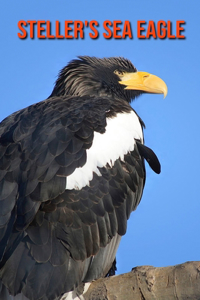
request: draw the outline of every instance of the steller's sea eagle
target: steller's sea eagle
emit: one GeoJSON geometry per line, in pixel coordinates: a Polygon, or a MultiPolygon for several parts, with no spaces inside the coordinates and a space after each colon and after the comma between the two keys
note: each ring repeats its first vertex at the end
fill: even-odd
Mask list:
{"type": "Polygon", "coordinates": [[[132,211],[135,210],[141,199],[145,181],[145,173],[144,158],[156,173],[160,173],[160,164],[154,152],[144,145],[143,132],[144,123],[130,105],[131,101],[143,93],[167,94],[166,84],[158,77],[145,72],[138,72],[129,60],[117,57],[99,59],[94,57],[82,56],[71,62],[61,70],[52,93],[49,98],[12,114],[0,123],[0,300],[7,300],[39,300],[82,299],[84,284],[114,272],[113,265],[121,237],[126,233],[128,219],[132,211]]]}

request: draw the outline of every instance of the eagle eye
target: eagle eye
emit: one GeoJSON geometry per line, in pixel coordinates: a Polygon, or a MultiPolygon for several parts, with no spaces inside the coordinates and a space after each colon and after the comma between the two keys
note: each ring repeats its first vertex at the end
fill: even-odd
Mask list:
{"type": "Polygon", "coordinates": [[[121,77],[122,76],[126,73],[125,72],[120,70],[115,70],[114,73],[115,74],[121,77]]]}

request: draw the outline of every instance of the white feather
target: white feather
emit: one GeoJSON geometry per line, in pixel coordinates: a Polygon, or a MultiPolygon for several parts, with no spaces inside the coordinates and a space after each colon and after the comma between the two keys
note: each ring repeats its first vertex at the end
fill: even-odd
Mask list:
{"type": "MultiPolygon", "coordinates": [[[[84,300],[84,296],[82,295],[77,296],[75,292],[73,291],[71,292],[65,293],[61,298],[60,300],[84,300]]],[[[85,294],[89,288],[89,287],[91,283],[89,282],[87,283],[85,283],[84,288],[83,294],[85,294]]]]}
{"type": "Polygon", "coordinates": [[[75,296],[74,292],[67,292],[69,293],[65,293],[60,299],[61,300],[80,300],[80,298],[76,296],[75,296]]]}
{"type": "Polygon", "coordinates": [[[94,133],[94,139],[91,148],[87,150],[87,159],[86,164],[82,167],[75,170],[71,175],[67,177],[66,189],[80,189],[85,186],[89,184],[93,177],[93,172],[100,176],[101,175],[97,167],[104,167],[107,163],[112,166],[118,158],[124,159],[124,155],[130,151],[134,150],[135,139],[140,139],[143,143],[143,134],[141,125],[138,117],[134,111],[129,112],[131,113],[118,113],[116,117],[112,118],[107,118],[107,124],[105,133],[101,134],[97,132],[94,133]]]}

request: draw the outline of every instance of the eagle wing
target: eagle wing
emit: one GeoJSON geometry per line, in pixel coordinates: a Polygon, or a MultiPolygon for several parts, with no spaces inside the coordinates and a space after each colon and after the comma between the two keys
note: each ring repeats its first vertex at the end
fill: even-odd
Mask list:
{"type": "MultiPolygon", "coordinates": [[[[79,172],[79,181],[83,180],[81,186],[77,186],[74,177],[75,171],[83,170],[84,165],[89,168],[90,151],[94,144],[95,135],[102,136],[106,134],[108,119],[116,119],[118,114],[129,114],[133,111],[127,102],[117,100],[113,103],[107,99],[82,97],[53,97],[15,113],[1,122],[0,129],[0,255],[1,262],[0,278],[11,294],[15,295],[21,292],[30,299],[39,300],[55,299],[64,293],[74,289],[82,282],[91,281],[107,274],[113,263],[120,238],[126,232],[127,220],[140,201],[145,179],[145,173],[144,162],[139,150],[142,140],[136,135],[131,142],[134,146],[130,149],[125,149],[122,155],[102,165],[97,156],[90,176],[79,172]]],[[[117,142],[123,143],[119,134],[117,142]]]]}

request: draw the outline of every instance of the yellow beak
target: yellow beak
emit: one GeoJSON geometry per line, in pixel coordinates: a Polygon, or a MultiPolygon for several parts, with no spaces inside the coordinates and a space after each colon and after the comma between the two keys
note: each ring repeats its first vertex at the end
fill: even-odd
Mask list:
{"type": "Polygon", "coordinates": [[[164,94],[164,99],[166,96],[168,91],[167,86],[164,81],[160,78],[156,76],[146,72],[137,71],[139,72],[129,73],[127,73],[123,76],[121,78],[122,80],[118,83],[125,85],[125,89],[134,90],[138,90],[148,92],[146,93],[164,94]]]}

